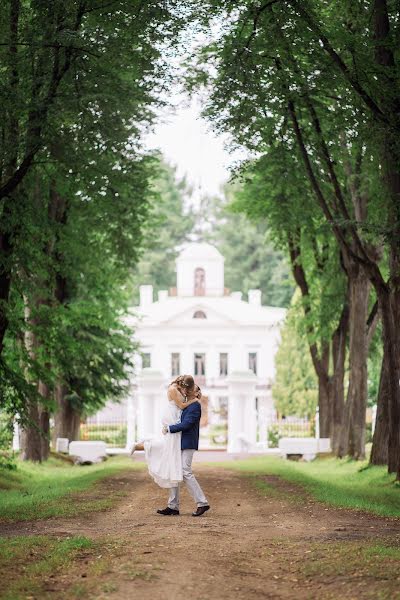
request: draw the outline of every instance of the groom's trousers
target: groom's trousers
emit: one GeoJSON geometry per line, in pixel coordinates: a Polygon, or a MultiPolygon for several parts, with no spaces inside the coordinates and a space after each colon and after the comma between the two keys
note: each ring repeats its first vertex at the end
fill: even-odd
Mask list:
{"type": "MultiPolygon", "coordinates": [[[[183,479],[190,493],[198,507],[207,506],[208,502],[203,492],[192,471],[192,462],[195,451],[194,449],[187,449],[182,451],[182,461],[183,479]]],[[[179,486],[171,488],[168,503],[168,507],[175,510],[179,510],[179,486]]]]}

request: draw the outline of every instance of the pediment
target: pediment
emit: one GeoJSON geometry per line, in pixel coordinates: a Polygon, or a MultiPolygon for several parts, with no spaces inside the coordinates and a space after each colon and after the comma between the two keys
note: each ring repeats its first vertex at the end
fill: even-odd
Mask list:
{"type": "Polygon", "coordinates": [[[198,302],[189,307],[188,307],[173,314],[164,319],[160,319],[160,324],[171,326],[180,326],[185,325],[189,326],[202,327],[221,325],[229,325],[236,324],[238,322],[212,307],[205,305],[205,303],[198,302]],[[194,318],[195,313],[204,313],[206,318],[194,318]]]}

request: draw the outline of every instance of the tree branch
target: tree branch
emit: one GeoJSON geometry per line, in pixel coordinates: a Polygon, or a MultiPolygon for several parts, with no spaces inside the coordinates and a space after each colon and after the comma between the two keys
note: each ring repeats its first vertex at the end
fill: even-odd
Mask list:
{"type": "Polygon", "coordinates": [[[380,313],[378,299],[374,304],[369,315],[366,323],[367,333],[367,347],[369,347],[375,332],[376,328],[381,316],[380,313]]]}
{"type": "Polygon", "coordinates": [[[390,121],[375,101],[360,84],[357,79],[352,73],[338,53],[335,50],[317,22],[310,13],[304,6],[303,0],[287,0],[298,12],[321,42],[322,46],[342,73],[351,86],[378,120],[388,125],[390,121]]]}
{"type": "Polygon", "coordinates": [[[263,12],[274,4],[281,0],[270,0],[257,8],[254,14],[253,21],[253,25],[251,34],[248,37],[245,44],[237,55],[239,59],[243,55],[245,51],[249,50],[250,45],[257,32],[257,28],[259,20],[263,12]]]}
{"type": "MultiPolygon", "coordinates": [[[[301,250],[299,244],[295,242],[293,235],[288,234],[288,241],[289,253],[293,276],[300,289],[303,298],[309,301],[310,295],[306,274],[301,262],[301,250]]],[[[317,345],[315,342],[309,343],[310,353],[315,370],[319,378],[328,378],[328,372],[323,359],[319,357],[317,345]]],[[[303,309],[306,317],[311,313],[311,309],[307,301],[304,305],[303,309]]],[[[312,325],[308,322],[308,331],[311,336],[314,333],[312,325]]]]}
{"type": "MultiPolygon", "coordinates": [[[[59,86],[64,76],[70,68],[74,48],[70,46],[65,49],[65,57],[62,65],[59,64],[59,53],[56,48],[53,64],[52,74],[47,93],[40,106],[31,111],[28,118],[29,123],[27,136],[26,153],[20,165],[0,188],[0,199],[10,195],[15,189],[26,175],[33,163],[35,156],[42,146],[43,141],[41,136],[43,127],[50,107],[54,101],[59,86]]],[[[82,21],[86,4],[85,1],[81,1],[77,12],[73,30],[78,31],[82,21]]]]}

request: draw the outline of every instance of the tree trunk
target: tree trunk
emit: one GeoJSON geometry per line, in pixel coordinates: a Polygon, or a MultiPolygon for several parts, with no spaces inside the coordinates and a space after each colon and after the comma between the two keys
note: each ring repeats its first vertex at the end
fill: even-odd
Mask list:
{"type": "Polygon", "coordinates": [[[331,434],[332,412],[332,380],[329,374],[329,357],[330,355],[328,343],[323,343],[318,376],[318,396],[319,418],[320,437],[325,438],[329,438],[331,434]]]}
{"type": "Polygon", "coordinates": [[[376,419],[370,460],[370,464],[375,465],[388,465],[388,444],[389,434],[388,411],[388,396],[389,392],[388,385],[388,373],[384,358],[383,358],[382,362],[379,386],[378,394],[376,419]]]}
{"type": "Polygon", "coordinates": [[[352,303],[354,305],[351,326],[353,328],[353,343],[350,343],[350,376],[353,381],[353,387],[352,391],[353,399],[352,422],[351,421],[352,444],[350,450],[350,455],[357,460],[365,458],[365,446],[366,412],[368,397],[368,378],[367,365],[368,355],[367,332],[366,326],[368,315],[368,302],[370,283],[364,272],[360,269],[359,275],[354,284],[352,303]]]}
{"type": "Polygon", "coordinates": [[[331,444],[332,452],[337,454],[339,448],[340,438],[340,434],[343,422],[344,406],[344,382],[346,349],[346,345],[349,322],[349,308],[347,304],[343,307],[341,318],[338,326],[333,336],[332,341],[333,372],[332,381],[332,413],[331,436],[331,444]]]}
{"type": "Polygon", "coordinates": [[[353,263],[349,268],[350,304],[350,343],[349,347],[350,379],[344,416],[337,453],[340,458],[348,454],[357,460],[365,458],[365,428],[368,391],[367,384],[367,368],[368,348],[367,337],[368,299],[370,284],[363,270],[353,263]]]}
{"type": "Polygon", "coordinates": [[[80,421],[81,414],[76,408],[72,406],[68,399],[68,390],[67,386],[61,383],[56,383],[55,396],[57,408],[54,416],[55,422],[55,438],[67,438],[70,442],[79,439],[80,421]]]}
{"type": "MultiPolygon", "coordinates": [[[[21,431],[21,456],[23,460],[41,461],[47,459],[49,454],[49,433],[50,429],[49,420],[49,412],[47,406],[50,395],[49,386],[40,380],[37,384],[38,397],[30,399],[26,423],[22,424],[21,431]],[[40,402],[40,398],[44,401],[42,405],[40,402]]],[[[24,341],[27,353],[33,362],[36,360],[36,354],[40,344],[37,336],[33,330],[37,323],[36,319],[33,315],[28,301],[25,297],[25,319],[28,327],[24,335],[24,341]]],[[[29,379],[30,375],[26,369],[26,378],[29,379]]]]}
{"type": "Polygon", "coordinates": [[[0,233],[0,254],[1,258],[0,267],[0,357],[4,348],[4,340],[8,325],[7,311],[11,282],[11,266],[10,264],[12,252],[12,246],[10,236],[4,233],[0,233]]]}
{"type": "Polygon", "coordinates": [[[399,252],[400,218],[399,208],[400,198],[400,180],[398,140],[398,134],[394,129],[393,124],[397,124],[398,130],[398,118],[400,107],[400,100],[396,77],[396,63],[391,36],[390,23],[387,0],[373,0],[373,30],[375,49],[375,61],[379,67],[378,76],[382,83],[382,90],[388,90],[383,94],[381,103],[387,114],[391,116],[391,122],[384,132],[381,161],[384,179],[388,190],[388,222],[391,232],[389,260],[390,274],[390,288],[381,291],[378,296],[382,310],[383,340],[385,368],[387,368],[389,434],[388,453],[388,470],[395,473],[400,481],[400,361],[399,357],[400,345],[400,334],[398,328],[400,313],[400,257],[399,252]]]}
{"type": "Polygon", "coordinates": [[[40,417],[38,403],[34,400],[29,402],[27,413],[27,417],[28,421],[26,422],[21,430],[21,437],[20,441],[21,447],[21,456],[22,460],[27,461],[42,462],[42,442],[40,430],[40,417]]]}
{"type": "MultiPolygon", "coordinates": [[[[47,460],[49,456],[50,446],[50,413],[47,406],[39,406],[39,420],[41,440],[41,456],[42,460],[47,460]]],[[[45,402],[48,402],[50,398],[50,390],[48,385],[40,381],[38,387],[39,394],[41,395],[45,402]]]]}
{"type": "MultiPolygon", "coordinates": [[[[11,213],[11,204],[7,202],[2,205],[2,222],[0,226],[0,254],[1,258],[0,269],[0,357],[4,347],[4,340],[8,325],[7,309],[11,284],[11,260],[13,249],[13,237],[9,230],[11,213]]],[[[9,93],[15,103],[18,93],[19,78],[18,67],[18,34],[20,14],[20,0],[14,0],[10,2],[9,23],[9,31],[8,60],[9,76],[8,80],[9,88],[9,93]]],[[[5,174],[6,178],[10,177],[17,167],[19,140],[19,130],[18,121],[12,109],[6,122],[7,126],[5,132],[7,152],[5,173],[0,172],[0,179],[5,174]]]]}
{"type": "Polygon", "coordinates": [[[387,406],[389,437],[388,442],[388,472],[397,474],[397,479],[400,480],[400,389],[399,385],[400,375],[400,364],[399,355],[400,345],[398,325],[398,320],[400,312],[398,294],[388,293],[383,293],[379,299],[382,309],[383,342],[384,350],[383,359],[387,373],[387,406]]]}

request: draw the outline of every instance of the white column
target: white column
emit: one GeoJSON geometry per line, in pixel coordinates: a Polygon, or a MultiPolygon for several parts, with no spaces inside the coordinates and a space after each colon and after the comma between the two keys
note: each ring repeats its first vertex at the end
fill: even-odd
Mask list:
{"type": "Polygon", "coordinates": [[[136,399],[132,388],[129,392],[127,399],[127,433],[126,446],[127,450],[130,450],[136,441],[136,399]]]}
{"type": "Polygon", "coordinates": [[[193,373],[194,369],[193,358],[193,348],[189,345],[185,345],[182,349],[181,353],[181,357],[180,374],[188,374],[193,373]]]}
{"type": "Polygon", "coordinates": [[[256,404],[255,400],[256,396],[256,386],[257,378],[251,370],[244,370],[242,371],[233,371],[227,380],[229,401],[228,406],[228,452],[252,451],[255,447],[256,441],[257,423],[256,404]]]}
{"type": "Polygon", "coordinates": [[[142,440],[160,434],[161,428],[161,414],[162,400],[166,401],[165,381],[163,375],[160,371],[150,368],[146,368],[142,370],[138,379],[138,393],[137,391],[138,405],[137,417],[138,425],[138,439],[142,440]]]}

